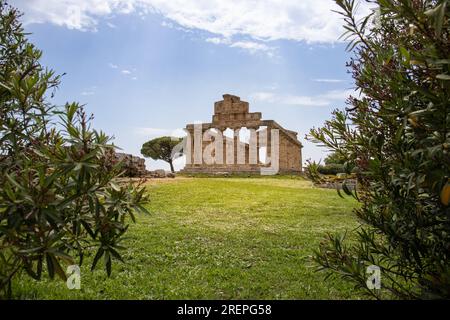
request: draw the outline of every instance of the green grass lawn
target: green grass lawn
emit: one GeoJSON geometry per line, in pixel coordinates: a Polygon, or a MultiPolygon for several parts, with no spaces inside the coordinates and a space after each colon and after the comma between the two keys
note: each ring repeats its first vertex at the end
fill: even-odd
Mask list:
{"type": "Polygon", "coordinates": [[[115,262],[111,278],[107,277],[102,264],[92,273],[89,268],[94,251],[82,267],[81,290],[68,290],[64,282],[59,279],[36,281],[23,275],[13,286],[15,298],[36,299],[353,299],[362,297],[351,285],[336,277],[324,280],[324,274],[316,272],[316,266],[308,259],[326,232],[353,229],[357,222],[351,212],[356,202],[349,198],[341,199],[334,190],[313,188],[309,182],[302,178],[278,178],[181,178],[150,183],[148,187],[151,197],[150,216],[139,215],[137,223],[131,225],[125,245],[127,249],[122,252],[125,263],[115,262]]]}

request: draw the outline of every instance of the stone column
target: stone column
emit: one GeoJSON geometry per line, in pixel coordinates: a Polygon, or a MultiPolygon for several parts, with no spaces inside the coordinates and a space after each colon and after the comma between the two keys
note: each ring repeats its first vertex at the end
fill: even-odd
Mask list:
{"type": "Polygon", "coordinates": [[[259,132],[256,132],[256,136],[257,140],[256,145],[257,143],[257,164],[260,165],[260,147],[259,136],[260,136],[259,132]]]}
{"type": "Polygon", "coordinates": [[[271,129],[273,129],[269,126],[267,126],[266,131],[267,142],[266,145],[266,164],[271,162],[271,129]]]}
{"type": "Polygon", "coordinates": [[[246,163],[246,148],[244,143],[240,141],[240,132],[241,128],[237,128],[234,132],[234,141],[236,153],[235,154],[235,160],[236,158],[235,164],[238,165],[245,165],[246,163]]]}
{"type": "Polygon", "coordinates": [[[194,134],[193,130],[186,128],[187,134],[186,141],[186,145],[183,147],[185,148],[183,151],[186,156],[186,167],[192,167],[192,166],[194,162],[194,152],[193,154],[194,146],[194,134]]]}
{"type": "Polygon", "coordinates": [[[259,163],[259,145],[257,128],[251,127],[250,129],[249,127],[250,135],[249,143],[248,158],[248,164],[253,165],[258,165],[259,163]]]}
{"type": "Polygon", "coordinates": [[[194,160],[193,164],[198,166],[203,164],[203,128],[202,124],[195,124],[194,127],[194,145],[193,152],[194,150],[193,160],[194,160]]]}
{"type": "Polygon", "coordinates": [[[226,155],[226,159],[225,164],[229,166],[235,164],[235,150],[234,137],[234,133],[232,138],[229,138],[224,136],[225,141],[226,141],[225,145],[226,155]]]}

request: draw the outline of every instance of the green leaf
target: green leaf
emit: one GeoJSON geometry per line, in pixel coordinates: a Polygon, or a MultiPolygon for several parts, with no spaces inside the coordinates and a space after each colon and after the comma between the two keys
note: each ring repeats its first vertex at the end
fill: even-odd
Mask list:
{"type": "Polygon", "coordinates": [[[58,259],[52,253],[51,258],[53,262],[53,266],[56,273],[62,280],[66,281],[67,279],[66,275],[61,266],[58,259]]]}
{"type": "Polygon", "coordinates": [[[99,260],[103,255],[104,254],[104,250],[103,247],[100,247],[97,252],[94,258],[93,263],[91,267],[91,271],[93,271],[95,268],[99,260]]]}
{"type": "Polygon", "coordinates": [[[7,173],[5,173],[5,175],[10,182],[17,188],[22,191],[26,190],[18,183],[17,182],[12,176],[7,173]]]}
{"type": "Polygon", "coordinates": [[[14,202],[16,200],[16,196],[10,185],[7,183],[4,184],[4,189],[6,193],[10,200],[14,202]]]}
{"type": "Polygon", "coordinates": [[[409,51],[402,46],[399,49],[401,54],[403,57],[407,65],[408,63],[409,65],[410,59],[410,55],[409,51]]]}
{"type": "Polygon", "coordinates": [[[120,186],[118,186],[115,182],[111,181],[110,184],[110,185],[112,188],[114,190],[118,192],[121,190],[120,186]]]}
{"type": "Polygon", "coordinates": [[[108,277],[112,276],[111,275],[112,270],[112,266],[111,257],[109,251],[106,251],[104,256],[104,260],[107,273],[108,277]]]}
{"type": "Polygon", "coordinates": [[[66,106],[67,112],[67,116],[68,122],[72,122],[74,115],[78,108],[78,105],[74,104],[71,104],[66,106]]]}
{"type": "Polygon", "coordinates": [[[446,81],[450,80],[450,75],[446,74],[440,74],[436,76],[436,78],[442,80],[446,81]]]}
{"type": "Polygon", "coordinates": [[[47,268],[50,279],[54,279],[55,269],[53,263],[53,261],[50,255],[51,254],[46,253],[45,255],[46,259],[47,268]]]}
{"type": "Polygon", "coordinates": [[[48,188],[55,180],[56,179],[62,175],[62,173],[58,171],[56,171],[51,174],[51,175],[46,177],[45,180],[43,187],[46,188],[48,188]]]}
{"type": "Polygon", "coordinates": [[[435,20],[435,32],[437,37],[440,37],[442,32],[442,27],[443,27],[446,9],[447,1],[445,1],[439,5],[436,9],[437,9],[435,20]]]}
{"type": "Polygon", "coordinates": [[[124,261],[118,251],[117,252],[114,248],[110,247],[109,248],[110,253],[114,256],[112,257],[114,257],[120,261],[124,263],[124,261]]]}
{"type": "Polygon", "coordinates": [[[342,184],[342,188],[344,192],[348,195],[352,196],[353,194],[351,190],[350,190],[346,184],[345,180],[342,184]]]}

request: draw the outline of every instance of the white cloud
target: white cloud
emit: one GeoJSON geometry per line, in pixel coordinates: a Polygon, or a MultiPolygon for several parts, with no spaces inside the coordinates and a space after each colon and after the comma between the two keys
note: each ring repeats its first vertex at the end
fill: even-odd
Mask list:
{"type": "Polygon", "coordinates": [[[271,103],[275,101],[276,100],[276,96],[274,93],[270,92],[256,92],[252,94],[251,95],[251,96],[254,100],[266,102],[270,102],[271,103]]]}
{"type": "Polygon", "coordinates": [[[72,29],[84,30],[95,30],[100,18],[121,14],[136,12],[141,16],[151,12],[159,14],[169,21],[187,29],[206,31],[217,36],[229,39],[236,36],[242,36],[261,41],[276,40],[288,40],[329,43],[337,41],[338,36],[342,33],[342,21],[339,15],[330,11],[337,8],[333,0],[268,0],[264,1],[242,0],[134,0],[16,0],[14,4],[25,12],[25,19],[27,23],[40,23],[49,22],[72,29]]]}
{"type": "MultiPolygon", "coordinates": [[[[132,71],[128,69],[121,69],[120,72],[123,75],[128,77],[132,80],[138,80],[137,76],[135,76],[134,77],[133,72],[136,72],[137,69],[136,68],[132,68],[132,71]]],[[[119,66],[112,63],[108,63],[109,67],[113,69],[119,69],[119,66]]]]}
{"type": "Polygon", "coordinates": [[[108,24],[106,25],[112,29],[116,29],[118,27],[116,25],[110,22],[105,23],[108,24]]]}
{"type": "Polygon", "coordinates": [[[324,97],[320,96],[307,96],[287,95],[289,96],[285,96],[280,99],[281,104],[291,105],[304,106],[326,106],[330,104],[332,100],[325,99],[324,97]]]}
{"type": "Polygon", "coordinates": [[[161,26],[171,28],[175,27],[172,25],[174,24],[170,22],[162,21],[161,26]]]}
{"type": "Polygon", "coordinates": [[[230,47],[235,47],[247,50],[248,51],[253,54],[259,51],[267,53],[270,56],[272,56],[274,52],[275,48],[273,47],[268,46],[262,43],[255,42],[251,41],[239,41],[231,44],[230,47]]]}
{"type": "MultiPolygon", "coordinates": [[[[120,73],[127,76],[133,75],[131,74],[137,70],[136,68],[132,68],[133,71],[126,69],[124,69],[120,70],[120,73]]],[[[119,66],[115,64],[111,63],[109,63],[108,66],[113,69],[119,69],[119,66]]],[[[131,78],[132,80],[136,80],[139,79],[135,76],[132,76],[131,78]]]]}
{"type": "Polygon", "coordinates": [[[121,0],[15,0],[14,5],[25,11],[25,23],[40,23],[49,22],[72,29],[77,29],[83,31],[91,30],[95,31],[97,26],[99,17],[109,16],[115,13],[130,13],[135,9],[134,4],[135,1],[121,0]]]}
{"type": "Polygon", "coordinates": [[[206,41],[214,44],[230,44],[230,39],[218,37],[213,37],[211,38],[207,38],[206,41]]]}
{"type": "Polygon", "coordinates": [[[255,101],[259,101],[276,104],[284,105],[307,106],[314,106],[318,107],[323,106],[328,106],[332,104],[337,102],[344,103],[347,98],[351,95],[355,95],[354,90],[332,90],[324,93],[312,96],[294,95],[286,95],[278,94],[271,92],[256,92],[250,95],[255,101]]]}
{"type": "Polygon", "coordinates": [[[276,48],[265,44],[261,42],[251,41],[247,40],[243,41],[237,41],[233,42],[231,39],[222,37],[209,37],[211,38],[206,38],[206,42],[212,43],[217,45],[221,44],[223,45],[227,45],[233,48],[238,48],[243,49],[247,51],[252,54],[259,52],[265,53],[269,56],[273,56],[275,52],[276,48]]]}
{"type": "Polygon", "coordinates": [[[324,99],[331,100],[340,100],[344,101],[351,95],[357,97],[355,96],[359,96],[359,93],[352,89],[346,89],[344,90],[332,90],[327,92],[322,95],[321,95],[324,99]]]}

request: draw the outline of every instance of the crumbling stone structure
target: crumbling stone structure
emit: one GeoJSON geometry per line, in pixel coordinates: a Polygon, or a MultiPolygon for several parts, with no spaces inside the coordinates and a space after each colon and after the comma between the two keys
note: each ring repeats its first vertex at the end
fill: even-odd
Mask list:
{"type": "Polygon", "coordinates": [[[147,172],[145,164],[145,159],[130,154],[122,153],[115,153],[115,160],[118,161],[122,161],[123,163],[123,168],[125,171],[125,176],[130,177],[139,177],[144,176],[148,173],[147,172]]]}
{"type": "Polygon", "coordinates": [[[268,159],[276,159],[271,156],[272,149],[272,130],[277,131],[278,135],[277,139],[278,143],[276,150],[278,154],[280,173],[300,173],[302,169],[302,157],[301,150],[303,146],[297,137],[296,132],[285,129],[273,120],[263,120],[260,112],[249,113],[249,102],[241,101],[238,96],[223,94],[223,100],[214,103],[214,113],[211,123],[204,123],[200,125],[189,124],[185,127],[191,138],[187,140],[188,145],[184,147],[189,150],[186,154],[188,158],[186,166],[181,172],[190,173],[260,173],[261,169],[269,166],[268,159]],[[202,154],[215,139],[214,132],[219,133],[224,137],[224,132],[228,129],[232,129],[234,138],[227,137],[223,138],[223,156],[214,154],[214,158],[219,158],[224,161],[208,163],[197,154],[202,154]],[[205,132],[211,132],[212,139],[202,139],[201,150],[195,144],[196,135],[204,137],[205,132]],[[242,141],[240,135],[241,128],[247,128],[250,133],[249,142],[242,141]],[[201,132],[197,129],[201,126],[201,132]]]}

